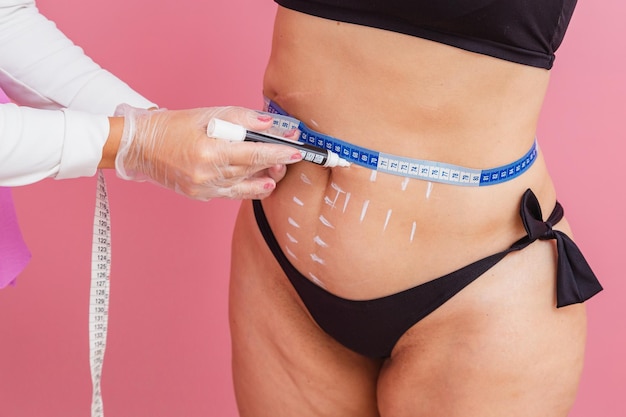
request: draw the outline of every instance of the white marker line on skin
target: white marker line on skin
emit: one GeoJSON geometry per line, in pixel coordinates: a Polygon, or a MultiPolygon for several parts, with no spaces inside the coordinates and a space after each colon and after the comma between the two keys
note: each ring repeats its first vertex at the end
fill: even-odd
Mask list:
{"type": "Polygon", "coordinates": [[[313,240],[315,243],[322,247],[328,247],[328,244],[323,241],[319,236],[315,236],[313,240]]]}
{"type": "Polygon", "coordinates": [[[348,192],[346,195],[346,197],[343,208],[343,213],[345,213],[347,206],[351,196],[351,193],[348,192]]]}
{"type": "Polygon", "coordinates": [[[297,260],[298,259],[296,255],[291,251],[289,247],[285,246],[285,250],[287,253],[289,255],[295,259],[297,260]]]}
{"type": "Polygon", "coordinates": [[[286,233],[287,238],[293,243],[298,243],[297,239],[294,238],[290,233],[286,233]]]}
{"type": "Polygon", "coordinates": [[[429,182],[426,194],[426,199],[429,199],[433,188],[433,183],[431,182],[429,182]]]}
{"type": "Polygon", "coordinates": [[[289,224],[290,224],[295,227],[298,228],[300,228],[299,224],[293,220],[290,216],[288,219],[289,224]]]}
{"type": "Polygon", "coordinates": [[[323,282],[312,273],[309,273],[309,275],[313,282],[319,286],[323,288],[325,288],[325,286],[323,282]]]}
{"type": "Polygon", "coordinates": [[[300,206],[304,206],[304,203],[299,199],[295,196],[294,195],[293,200],[296,204],[300,206]]]}
{"type": "Polygon", "coordinates": [[[360,222],[363,222],[363,220],[367,211],[370,200],[366,200],[363,205],[363,206],[360,218],[360,222]]]}
{"type": "Polygon", "coordinates": [[[335,208],[337,200],[338,200],[341,194],[346,193],[334,182],[330,184],[332,188],[338,192],[335,196],[334,200],[327,196],[324,199],[326,203],[327,204],[333,208],[335,208]]]}
{"type": "Polygon", "coordinates": [[[310,179],[303,173],[300,176],[301,181],[305,183],[306,184],[311,185],[312,183],[310,179]]]}
{"type": "Polygon", "coordinates": [[[409,182],[409,178],[407,176],[402,182],[401,187],[402,191],[405,191],[407,188],[409,182]]]}
{"type": "Polygon", "coordinates": [[[325,262],[323,259],[319,257],[315,254],[311,254],[310,256],[313,261],[318,263],[324,266],[325,262]]]}
{"type": "Polygon", "coordinates": [[[392,211],[390,208],[387,213],[386,219],[385,222],[383,229],[383,231],[385,231],[388,225],[392,212],[392,211]]]}
{"type": "Polygon", "coordinates": [[[340,193],[344,193],[344,192],[336,183],[332,182],[331,185],[331,187],[340,193]]]}
{"type": "Polygon", "coordinates": [[[328,227],[334,229],[334,227],[322,214],[319,218],[319,219],[322,223],[323,224],[328,227]]]}
{"type": "Polygon", "coordinates": [[[412,229],[410,237],[410,241],[413,242],[415,234],[416,228],[416,222],[413,222],[412,227],[412,229]]]}
{"type": "Polygon", "coordinates": [[[375,182],[377,177],[377,172],[376,170],[372,170],[371,177],[370,175],[370,180],[371,182],[375,182]]]}

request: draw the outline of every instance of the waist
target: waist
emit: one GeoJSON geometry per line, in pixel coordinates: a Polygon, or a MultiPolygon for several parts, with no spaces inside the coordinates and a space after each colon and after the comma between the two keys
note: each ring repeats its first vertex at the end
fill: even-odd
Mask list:
{"type": "MultiPolygon", "coordinates": [[[[491,187],[471,187],[467,185],[483,185],[480,178],[474,183],[464,183],[459,180],[445,180],[429,171],[429,175],[404,175],[409,173],[379,170],[379,164],[357,163],[348,168],[324,168],[305,162],[289,167],[287,175],[272,195],[264,201],[266,215],[279,243],[297,269],[308,272],[309,278],[333,292],[353,299],[368,298],[398,291],[445,274],[481,258],[505,249],[525,233],[519,214],[520,197],[528,187],[535,192],[543,206],[552,207],[555,201],[554,191],[539,149],[534,145],[506,169],[477,170],[496,173],[491,187]]],[[[330,143],[340,143],[353,148],[360,146],[332,137],[322,136],[330,143]]],[[[368,131],[369,122],[361,122],[358,128],[368,131]]],[[[277,116],[277,120],[295,123],[299,121],[277,116]]],[[[277,105],[271,110],[275,113],[287,113],[277,105]]],[[[410,153],[419,148],[406,144],[410,153]]],[[[314,143],[320,147],[329,148],[323,143],[314,143]]],[[[311,129],[312,138],[320,136],[311,129]]],[[[432,162],[438,167],[450,165],[432,162]]]]}
{"type": "MultiPolygon", "coordinates": [[[[396,292],[443,275],[479,259],[505,249],[526,233],[519,217],[519,204],[523,192],[530,187],[538,197],[542,206],[553,207],[556,197],[540,151],[533,142],[530,148],[511,163],[495,169],[476,169],[481,173],[490,171],[488,178],[464,183],[457,179],[444,180],[430,170],[427,175],[404,175],[411,173],[378,169],[380,164],[354,163],[348,168],[324,168],[304,161],[291,167],[272,195],[263,202],[268,220],[280,245],[294,266],[315,282],[336,294],[352,299],[365,299],[396,292]],[[480,187],[482,180],[493,186],[480,187]]],[[[363,134],[350,136],[365,144],[370,130],[385,125],[387,130],[393,130],[390,124],[381,119],[358,121],[352,119],[345,125],[334,125],[330,132],[355,129],[363,134]]],[[[399,158],[415,161],[424,144],[418,132],[416,141],[404,132],[398,135],[390,135],[390,141],[403,144],[407,154],[399,158]]],[[[472,155],[488,154],[487,160],[503,161],[511,152],[499,152],[479,143],[472,155]]],[[[351,148],[365,147],[333,137],[323,135],[327,141],[315,144],[325,148],[327,143],[341,143],[351,148]]],[[[468,154],[454,151],[454,144],[448,144],[444,156],[456,155],[469,166],[468,154]]],[[[321,106],[331,116],[344,110],[321,106]]],[[[321,129],[326,127],[310,117],[311,124],[321,129]]],[[[452,164],[426,161],[438,168],[452,164]]],[[[307,108],[310,104],[303,101],[296,108],[307,108]]],[[[372,142],[384,147],[388,144],[376,139],[372,142]]],[[[287,113],[277,105],[273,112],[287,113]]],[[[310,134],[315,140],[320,136],[311,129],[310,134]]],[[[449,179],[455,170],[448,168],[449,179]]],[[[512,133],[514,144],[517,135],[512,133]]]]}

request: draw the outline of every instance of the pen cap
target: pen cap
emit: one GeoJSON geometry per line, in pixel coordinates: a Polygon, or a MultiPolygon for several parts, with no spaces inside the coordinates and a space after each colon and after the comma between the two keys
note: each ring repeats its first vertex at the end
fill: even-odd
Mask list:
{"type": "Polygon", "coordinates": [[[243,141],[246,136],[246,129],[242,126],[235,124],[216,118],[212,118],[209,122],[207,129],[207,135],[211,137],[224,140],[235,141],[243,141]]]}

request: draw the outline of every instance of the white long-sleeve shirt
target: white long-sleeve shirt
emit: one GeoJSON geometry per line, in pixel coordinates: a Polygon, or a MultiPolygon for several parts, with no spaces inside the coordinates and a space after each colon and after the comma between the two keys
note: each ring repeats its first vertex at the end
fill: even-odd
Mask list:
{"type": "Polygon", "coordinates": [[[0,87],[14,103],[0,104],[0,186],[12,186],[29,184],[50,177],[60,179],[94,175],[102,155],[102,149],[109,132],[108,116],[113,114],[117,104],[126,103],[136,107],[147,108],[156,106],[109,72],[105,70],[85,55],[82,49],[74,44],[49,20],[40,14],[33,0],[0,0],[0,87]]]}

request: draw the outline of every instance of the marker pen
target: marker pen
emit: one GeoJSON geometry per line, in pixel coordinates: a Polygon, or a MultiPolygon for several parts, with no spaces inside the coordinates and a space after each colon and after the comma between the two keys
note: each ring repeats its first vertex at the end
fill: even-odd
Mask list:
{"type": "Polygon", "coordinates": [[[337,154],[331,151],[278,136],[247,130],[243,126],[235,124],[220,119],[212,118],[207,127],[207,134],[211,137],[225,140],[236,141],[249,141],[278,144],[290,146],[298,149],[301,153],[304,160],[326,167],[349,167],[351,163],[341,157],[337,154]]]}

